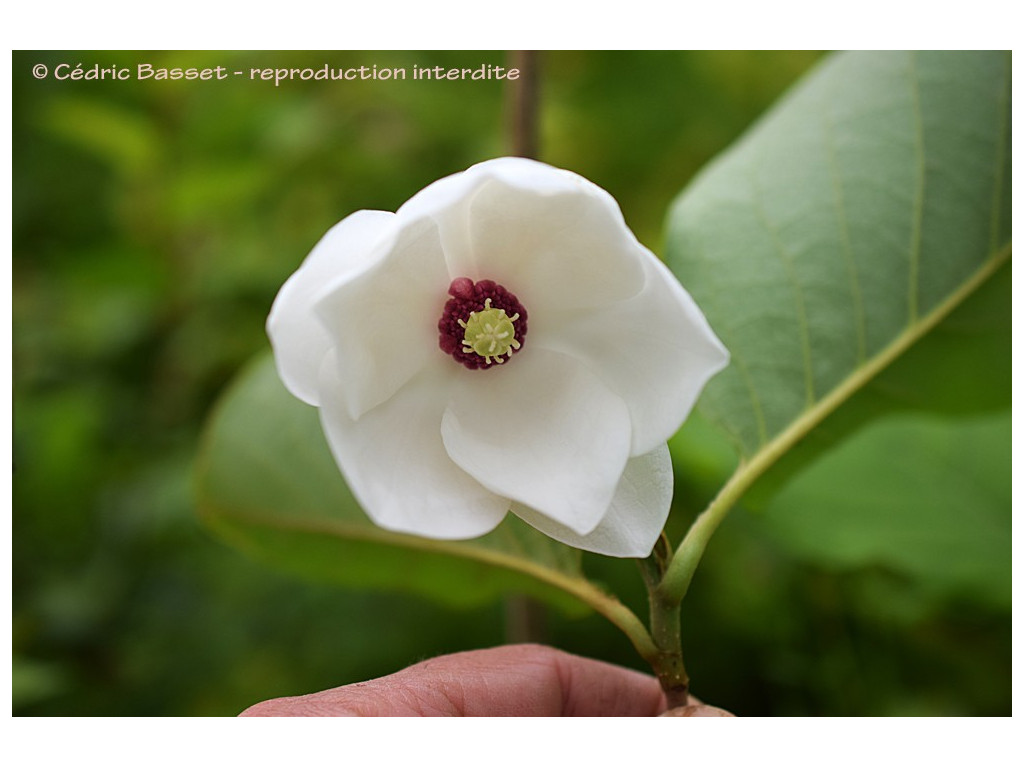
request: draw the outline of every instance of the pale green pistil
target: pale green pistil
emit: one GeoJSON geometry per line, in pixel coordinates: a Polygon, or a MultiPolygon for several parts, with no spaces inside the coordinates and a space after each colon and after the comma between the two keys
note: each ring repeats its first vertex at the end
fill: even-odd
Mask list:
{"type": "Polygon", "coordinates": [[[468,320],[459,320],[459,325],[465,329],[463,348],[464,352],[473,352],[484,358],[486,363],[503,363],[502,355],[507,355],[506,359],[511,356],[513,350],[520,349],[520,343],[515,338],[515,328],[514,323],[521,316],[517,312],[509,318],[504,309],[491,307],[491,299],[487,298],[483,310],[470,313],[468,320]]]}

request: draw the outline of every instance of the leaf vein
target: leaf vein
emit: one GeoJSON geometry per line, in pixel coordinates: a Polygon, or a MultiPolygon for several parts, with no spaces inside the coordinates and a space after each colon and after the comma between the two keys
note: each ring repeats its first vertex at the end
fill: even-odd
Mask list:
{"type": "Polygon", "coordinates": [[[833,197],[843,255],[849,276],[857,344],[857,362],[862,363],[866,358],[866,315],[858,270],[851,243],[844,199],[842,180],[839,173],[833,126],[829,113],[826,109],[823,113],[823,121],[826,147],[828,151],[830,178],[833,190],[833,197]]]}
{"type": "Polygon", "coordinates": [[[1004,79],[1005,83],[999,103],[1000,113],[1000,128],[997,142],[992,204],[990,239],[990,252],[995,252],[998,247],[999,229],[1001,218],[1002,189],[1004,177],[1005,155],[1009,142],[1009,109],[1011,81],[1010,83],[1010,53],[1004,57],[1004,79]]]}
{"type": "MultiPolygon", "coordinates": [[[[735,364],[747,390],[758,431],[758,446],[763,445],[768,439],[765,419],[762,405],[746,364],[736,344],[732,343],[735,337],[731,326],[714,328],[730,353],[730,367],[735,364]]],[[[748,453],[748,448],[741,431],[734,429],[726,418],[720,422],[744,455],[748,453]]],[[[730,315],[722,311],[718,298],[719,294],[716,290],[708,291],[706,300],[710,308],[714,307],[713,316],[725,318],[730,315]]],[[[704,244],[702,241],[695,244],[695,249],[699,250],[702,262],[708,261],[704,244]]],[[[705,403],[702,407],[706,407],[706,398],[700,402],[705,403]]]]}
{"type": "Polygon", "coordinates": [[[911,50],[908,54],[908,76],[913,107],[912,112],[914,120],[915,180],[915,189],[913,206],[908,278],[908,312],[910,324],[917,320],[919,309],[918,305],[920,260],[924,203],[925,181],[925,158],[923,128],[923,122],[916,64],[915,52],[911,50]]]}
{"type": "Polygon", "coordinates": [[[803,290],[794,269],[793,258],[786,247],[777,226],[770,220],[764,204],[762,191],[757,180],[756,170],[751,172],[751,180],[754,193],[753,197],[760,221],[771,236],[775,251],[783,266],[787,279],[793,290],[798,326],[803,366],[803,373],[806,397],[806,406],[811,407],[816,401],[810,339],[810,331],[803,290]]]}

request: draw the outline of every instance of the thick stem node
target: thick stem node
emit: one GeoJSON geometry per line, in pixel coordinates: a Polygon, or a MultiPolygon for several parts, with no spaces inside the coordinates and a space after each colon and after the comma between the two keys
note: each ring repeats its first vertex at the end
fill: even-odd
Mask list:
{"type": "Polygon", "coordinates": [[[680,601],[665,597],[661,588],[664,574],[671,559],[671,553],[664,535],[650,557],[639,562],[648,589],[651,636],[656,651],[647,658],[665,693],[668,708],[687,706],[689,680],[683,660],[681,642],[680,601]]]}

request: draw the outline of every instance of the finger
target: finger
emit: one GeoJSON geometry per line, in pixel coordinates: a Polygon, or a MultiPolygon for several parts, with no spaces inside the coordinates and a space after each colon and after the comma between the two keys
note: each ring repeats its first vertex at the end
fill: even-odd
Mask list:
{"type": "Polygon", "coordinates": [[[537,645],[517,645],[454,654],[429,660],[386,677],[303,696],[270,700],[246,709],[244,716],[652,716],[664,710],[664,697],[656,680],[649,675],[537,645]]]}

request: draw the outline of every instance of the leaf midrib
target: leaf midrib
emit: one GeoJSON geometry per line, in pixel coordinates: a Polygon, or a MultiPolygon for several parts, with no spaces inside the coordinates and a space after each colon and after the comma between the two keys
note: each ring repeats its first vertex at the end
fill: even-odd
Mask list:
{"type": "Polygon", "coordinates": [[[697,518],[678,549],[663,578],[661,592],[664,599],[678,602],[685,595],[696,568],[711,537],[728,512],[751,486],[780,458],[851,397],[940,323],[982,286],[1010,259],[1013,241],[1008,241],[1005,246],[980,265],[975,273],[927,314],[908,326],[887,346],[855,370],[812,407],[806,410],[786,428],[749,458],[742,459],[733,474],[704,511],[697,518]]]}
{"type": "Polygon", "coordinates": [[[936,307],[910,324],[884,348],[864,362],[811,407],[807,409],[769,442],[761,446],[752,457],[742,460],[723,492],[732,484],[742,485],[743,492],[778,459],[875,377],[939,324],[985,283],[1009,260],[1012,250],[1012,240],[1001,249],[980,265],[977,271],[936,307]]]}
{"type": "Polygon", "coordinates": [[[251,509],[241,513],[224,505],[207,502],[201,505],[201,511],[214,525],[217,518],[291,532],[325,534],[346,541],[360,541],[399,547],[420,552],[453,556],[462,559],[474,560],[483,564],[522,574],[559,589],[586,604],[618,626],[630,639],[644,659],[658,653],[644,624],[618,599],[602,590],[582,575],[573,575],[538,563],[472,544],[432,540],[332,520],[293,518],[286,519],[270,514],[253,514],[251,509]]]}

